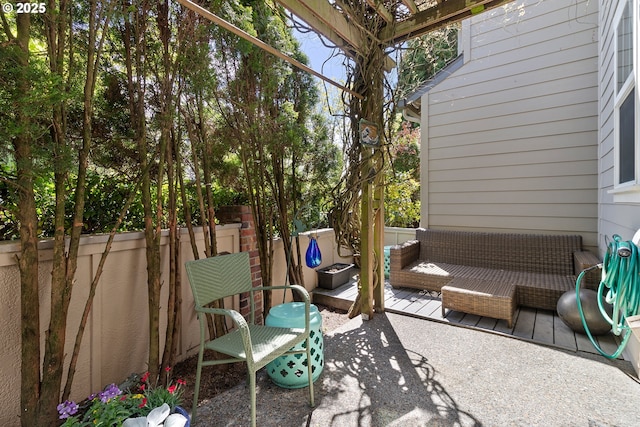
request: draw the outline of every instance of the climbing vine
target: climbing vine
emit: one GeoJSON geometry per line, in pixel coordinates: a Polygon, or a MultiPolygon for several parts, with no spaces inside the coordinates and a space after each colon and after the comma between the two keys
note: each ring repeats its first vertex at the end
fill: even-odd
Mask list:
{"type": "MultiPolygon", "coordinates": [[[[334,228],[339,256],[345,248],[354,254],[356,263],[361,262],[360,289],[359,295],[369,292],[368,285],[372,282],[374,289],[382,285],[379,275],[380,255],[374,249],[374,235],[371,231],[376,223],[382,224],[383,206],[384,172],[389,157],[387,147],[388,138],[385,129],[392,105],[390,95],[385,102],[385,88],[390,88],[384,73],[384,66],[389,48],[381,43],[376,36],[386,23],[374,9],[364,2],[347,1],[339,3],[343,13],[348,16],[354,28],[361,32],[362,44],[347,62],[347,85],[358,95],[343,93],[342,99],[349,122],[344,141],[344,169],[342,179],[333,190],[334,207],[329,214],[330,225],[334,228]],[[361,144],[360,125],[362,119],[377,126],[379,140],[376,148],[361,144]],[[367,280],[369,273],[373,275],[372,281],[367,280]],[[363,230],[367,230],[367,236],[363,236],[363,230]]],[[[357,299],[350,311],[352,317],[360,313],[360,299],[357,299]]]]}

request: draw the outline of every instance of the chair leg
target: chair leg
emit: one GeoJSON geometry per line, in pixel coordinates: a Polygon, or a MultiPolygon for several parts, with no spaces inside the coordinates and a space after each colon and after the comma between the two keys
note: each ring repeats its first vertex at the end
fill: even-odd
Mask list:
{"type": "Polygon", "coordinates": [[[204,349],[201,348],[199,352],[198,359],[194,389],[193,401],[191,419],[191,423],[194,424],[196,423],[196,414],[198,402],[199,392],[201,377],[203,358],[204,349]]]}
{"type": "Polygon", "coordinates": [[[309,403],[311,407],[314,407],[314,390],[313,377],[312,362],[310,350],[311,346],[310,347],[311,342],[309,337],[307,337],[306,342],[307,367],[308,372],[309,390],[309,403]]]}
{"type": "Polygon", "coordinates": [[[251,427],[256,427],[256,372],[250,369],[248,373],[249,375],[250,398],[251,406],[251,427]]]}

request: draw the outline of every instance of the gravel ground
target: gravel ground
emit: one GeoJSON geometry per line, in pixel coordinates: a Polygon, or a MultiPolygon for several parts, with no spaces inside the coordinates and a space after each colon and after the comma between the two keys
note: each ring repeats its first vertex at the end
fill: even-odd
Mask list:
{"type": "MultiPolygon", "coordinates": [[[[537,426],[640,427],[640,385],[629,362],[613,361],[594,355],[570,352],[466,328],[387,313],[374,315],[374,319],[364,322],[358,316],[324,336],[324,370],[315,383],[315,408],[308,407],[308,388],[286,389],[275,386],[263,371],[259,372],[257,384],[257,425],[261,427],[329,427],[498,426],[537,426]]],[[[248,390],[243,383],[200,403],[197,426],[249,426],[248,390]]]]}

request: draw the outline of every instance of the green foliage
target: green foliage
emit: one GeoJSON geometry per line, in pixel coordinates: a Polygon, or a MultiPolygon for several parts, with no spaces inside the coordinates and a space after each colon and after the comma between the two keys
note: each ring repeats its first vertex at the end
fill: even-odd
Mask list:
{"type": "MultiPolygon", "coordinates": [[[[340,149],[330,142],[326,119],[315,111],[319,97],[315,82],[311,76],[255,47],[238,50],[236,40],[223,36],[218,44],[221,48],[212,53],[220,67],[229,71],[219,75],[219,89],[218,93],[221,109],[216,135],[220,144],[234,150],[241,161],[243,178],[249,191],[248,198],[256,211],[265,214],[263,230],[269,235],[280,234],[285,225],[278,222],[282,216],[268,213],[285,211],[289,219],[302,208],[312,216],[306,220],[315,226],[325,219],[321,213],[333,201],[327,196],[340,175],[340,149]],[[267,230],[267,224],[275,224],[273,230],[267,230]],[[266,219],[269,214],[275,217],[273,221],[266,219]]],[[[244,29],[305,64],[307,59],[279,14],[274,13],[274,5],[258,1],[243,1],[244,11],[251,10],[251,18],[243,20],[244,29]]],[[[218,179],[222,179],[224,169],[217,168],[218,179]]]]}
{"type": "Polygon", "coordinates": [[[385,222],[387,226],[413,228],[418,226],[420,215],[420,205],[419,192],[420,186],[419,182],[413,179],[410,172],[400,172],[389,182],[385,188],[385,222]]]}
{"type": "MultiPolygon", "coordinates": [[[[227,187],[219,182],[215,182],[212,186],[213,203],[215,207],[223,206],[242,205],[246,205],[248,202],[246,193],[237,190],[231,187],[227,187]]],[[[192,221],[197,224],[201,224],[202,220],[199,209],[195,209],[198,205],[198,200],[196,190],[196,182],[190,181],[185,183],[185,187],[187,202],[193,209],[192,212],[192,221]]],[[[183,217],[182,200],[179,203],[179,211],[181,215],[179,215],[179,220],[181,224],[185,224],[185,221],[183,217]]]]}
{"type": "MultiPolygon", "coordinates": [[[[316,112],[319,96],[313,77],[268,54],[221,28],[199,20],[201,25],[193,25],[187,38],[197,42],[176,46],[177,58],[176,68],[180,74],[183,106],[214,141],[205,154],[198,141],[186,138],[182,156],[189,161],[191,157],[189,144],[195,144],[201,158],[206,156],[211,165],[213,198],[216,205],[248,203],[250,199],[238,149],[251,138],[264,144],[267,157],[282,161],[286,191],[297,205],[314,206],[318,216],[311,221],[318,224],[326,220],[320,212],[328,210],[332,203],[329,193],[339,178],[342,160],[340,149],[331,142],[326,117],[316,112]],[[255,94],[258,98],[242,100],[255,116],[240,129],[224,115],[231,111],[240,89],[255,94]],[[201,100],[202,111],[195,111],[191,100],[201,100]],[[254,82],[247,81],[246,75],[253,76],[254,82]]],[[[3,164],[0,174],[0,240],[18,239],[16,193],[11,183],[15,178],[11,141],[16,135],[29,133],[33,140],[35,188],[40,237],[51,237],[54,231],[55,201],[54,170],[69,173],[66,184],[66,229],[71,226],[79,144],[82,131],[84,71],[88,58],[83,54],[88,42],[88,5],[80,3],[70,9],[75,45],[73,59],[62,74],[50,73],[42,19],[33,21],[32,55],[28,69],[21,69],[13,60],[17,46],[0,33],[0,156],[3,164]],[[52,105],[65,105],[67,143],[53,154],[51,134],[48,130],[52,105]],[[18,128],[15,118],[16,106],[31,118],[29,130],[18,128]],[[32,90],[24,94],[16,85],[17,75],[28,75],[32,90]]],[[[87,178],[83,233],[103,233],[111,230],[139,176],[139,155],[130,115],[124,52],[124,13],[134,13],[137,6],[132,4],[130,10],[116,10],[105,44],[105,55],[99,64],[93,108],[90,167],[87,178]]],[[[215,11],[251,34],[258,35],[265,41],[302,62],[308,62],[286,23],[274,10],[275,6],[261,1],[211,2],[215,11]]],[[[149,125],[148,136],[150,146],[156,145],[159,124],[155,118],[160,105],[154,87],[158,82],[157,70],[147,69],[149,125]]],[[[143,209],[137,194],[119,230],[140,230],[144,228],[143,209]]],[[[188,200],[195,222],[200,220],[194,183],[187,167],[185,179],[188,200]]],[[[161,44],[154,42],[146,46],[150,61],[159,61],[161,44]]],[[[174,130],[187,133],[179,115],[175,115],[174,130]]],[[[159,33],[158,24],[151,16],[147,23],[149,32],[159,33]]],[[[178,31],[178,22],[169,17],[172,31],[178,31]]],[[[155,165],[158,153],[152,153],[151,168],[155,165]]],[[[184,217],[179,200],[179,217],[184,217]]],[[[165,183],[152,182],[154,188],[165,183]]],[[[151,176],[159,176],[153,169],[151,176]]]]}
{"type": "Polygon", "coordinates": [[[387,226],[402,227],[418,227],[420,218],[420,170],[419,147],[420,136],[419,128],[415,128],[408,122],[402,122],[400,128],[396,130],[392,138],[391,156],[394,166],[388,170],[386,178],[385,195],[385,222],[387,226]]]}
{"type": "MultiPolygon", "coordinates": [[[[103,233],[111,231],[122,209],[131,193],[137,190],[135,184],[127,180],[122,176],[91,171],[87,175],[86,198],[83,234],[103,233]]],[[[138,195],[131,205],[121,226],[120,230],[144,230],[144,214],[142,204],[138,195]]]]}
{"type": "MultiPolygon", "coordinates": [[[[387,226],[410,227],[418,227],[420,216],[420,184],[419,131],[415,129],[407,122],[403,122],[399,128],[393,133],[391,155],[393,163],[393,170],[388,173],[387,178],[385,205],[385,221],[387,226]]],[[[400,62],[397,92],[397,97],[401,99],[415,91],[419,86],[435,76],[437,72],[444,68],[459,53],[457,44],[459,26],[455,24],[428,33],[418,38],[408,41],[400,62]]]]}
{"type": "Polygon", "coordinates": [[[0,240],[11,240],[19,238],[19,229],[15,210],[9,205],[13,196],[11,189],[6,180],[0,179],[0,240]]]}
{"type": "Polygon", "coordinates": [[[144,417],[148,415],[155,409],[167,404],[169,408],[173,409],[181,403],[182,397],[182,388],[185,384],[184,380],[180,379],[166,387],[149,384],[149,373],[147,372],[141,377],[137,375],[131,376],[140,380],[130,389],[111,384],[100,392],[90,395],[84,402],[77,404],[72,401],[66,401],[58,405],[57,409],[61,420],[65,420],[61,427],[90,427],[99,426],[108,427],[121,426],[127,418],[144,417]]]}
{"type": "Polygon", "coordinates": [[[399,67],[398,88],[398,95],[401,100],[414,91],[422,84],[430,79],[458,55],[458,38],[459,24],[454,24],[430,32],[420,37],[408,41],[406,48],[402,55],[399,67]]]}

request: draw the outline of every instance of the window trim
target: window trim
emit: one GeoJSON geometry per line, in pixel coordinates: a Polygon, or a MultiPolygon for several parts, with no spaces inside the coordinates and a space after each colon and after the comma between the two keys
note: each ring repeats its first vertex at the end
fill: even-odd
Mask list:
{"type": "Polygon", "coordinates": [[[640,73],[640,57],[639,50],[640,26],[638,22],[640,15],[640,0],[623,0],[618,5],[613,22],[614,56],[613,60],[614,70],[613,100],[614,104],[614,174],[614,188],[608,192],[614,195],[614,202],[628,203],[632,202],[636,203],[640,202],[640,99],[639,91],[640,73]],[[635,89],[634,109],[635,121],[634,135],[635,179],[620,184],[620,154],[619,127],[620,114],[619,110],[632,89],[635,89]],[[618,28],[627,4],[631,6],[633,55],[632,59],[633,69],[630,75],[618,91],[618,28]]]}

